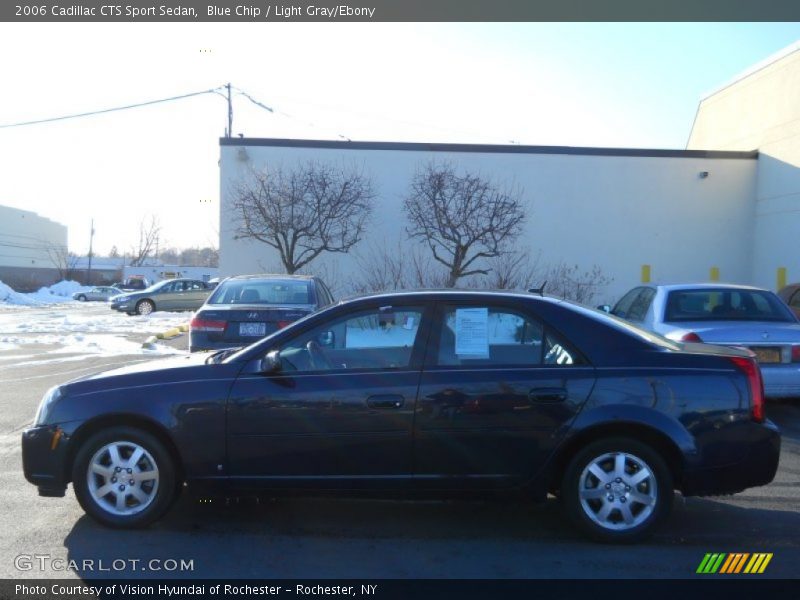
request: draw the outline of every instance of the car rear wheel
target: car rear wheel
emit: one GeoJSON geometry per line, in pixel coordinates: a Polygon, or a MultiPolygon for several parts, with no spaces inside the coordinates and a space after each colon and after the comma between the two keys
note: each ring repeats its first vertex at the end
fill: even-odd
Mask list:
{"type": "Polygon", "coordinates": [[[142,315],[147,315],[151,313],[155,310],[155,306],[153,302],[149,300],[141,300],[136,306],[136,310],[137,314],[142,315]]]}
{"type": "Polygon", "coordinates": [[[612,438],[594,442],[579,451],[567,468],[561,488],[562,499],[568,515],[581,530],[597,541],[615,543],[627,543],[639,541],[649,536],[670,511],[674,493],[671,473],[662,457],[649,446],[636,440],[625,438],[612,438]]]}
{"type": "Polygon", "coordinates": [[[163,444],[150,434],[139,429],[127,427],[115,427],[95,434],[80,447],[73,466],[73,485],[79,502],[86,513],[104,525],[117,528],[130,528],[143,527],[158,519],[172,503],[177,487],[173,460],[163,444]]]}
{"type": "Polygon", "coordinates": [[[84,295],[79,295],[77,298],[77,300],[83,302],[87,301],[87,297],[84,295]]]}

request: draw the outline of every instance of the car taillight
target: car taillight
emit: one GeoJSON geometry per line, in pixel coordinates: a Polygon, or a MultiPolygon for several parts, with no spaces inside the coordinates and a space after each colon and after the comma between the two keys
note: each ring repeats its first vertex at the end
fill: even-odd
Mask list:
{"type": "Polygon", "coordinates": [[[791,358],[791,362],[800,362],[800,345],[796,345],[792,346],[791,358]]]}
{"type": "Polygon", "coordinates": [[[763,379],[758,365],[755,358],[741,357],[729,357],[735,366],[746,375],[750,394],[751,415],[753,420],[757,422],[763,422],[765,418],[764,393],[763,379]]]}
{"type": "Polygon", "coordinates": [[[680,339],[680,341],[687,342],[701,342],[703,341],[700,336],[696,333],[691,331],[684,334],[680,339]]]}
{"type": "Polygon", "coordinates": [[[280,320],[276,322],[277,328],[277,329],[281,329],[284,328],[289,325],[293,321],[284,320],[280,320]]]}
{"type": "Polygon", "coordinates": [[[212,320],[207,320],[196,317],[190,321],[190,328],[195,331],[218,332],[224,332],[226,325],[226,321],[212,320]]]}

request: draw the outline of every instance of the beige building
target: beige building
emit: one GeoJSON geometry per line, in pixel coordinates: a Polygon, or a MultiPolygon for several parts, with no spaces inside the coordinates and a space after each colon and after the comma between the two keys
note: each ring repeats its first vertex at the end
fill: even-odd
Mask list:
{"type": "Polygon", "coordinates": [[[32,212],[0,205],[0,280],[18,291],[32,291],[44,285],[50,285],[58,280],[62,270],[66,267],[67,253],[67,227],[32,212]]]}
{"type": "Polygon", "coordinates": [[[611,302],[644,279],[663,282],[718,280],[774,288],[784,279],[800,280],[800,63],[800,46],[794,46],[749,71],[701,101],[686,151],[628,149],[256,139],[221,139],[221,168],[220,270],[222,275],[279,270],[276,252],[264,244],[236,238],[237,216],[232,208],[232,189],[254,170],[317,161],[357,166],[374,181],[379,203],[367,238],[348,254],[329,255],[314,262],[308,270],[335,279],[332,285],[343,291],[358,272],[361,257],[377,245],[391,245],[405,238],[402,202],[416,169],[431,161],[449,161],[459,170],[479,173],[498,182],[511,182],[522,190],[528,217],[519,245],[546,264],[563,263],[586,269],[598,264],[611,281],[594,300],[611,302]]]}

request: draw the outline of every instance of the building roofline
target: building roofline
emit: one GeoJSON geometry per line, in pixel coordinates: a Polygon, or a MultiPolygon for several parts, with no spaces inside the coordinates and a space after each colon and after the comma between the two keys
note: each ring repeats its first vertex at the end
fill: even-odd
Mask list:
{"type": "Polygon", "coordinates": [[[770,55],[764,59],[748,67],[726,82],[701,96],[700,103],[705,101],[742,81],[786,57],[800,50],[800,41],[796,41],[788,46],[770,55]]]}
{"type": "Polygon", "coordinates": [[[568,155],[681,158],[732,159],[756,159],[759,151],[734,151],[616,148],[557,146],[509,145],[445,143],[392,142],[374,141],[350,141],[266,138],[243,138],[219,138],[220,146],[255,147],[320,148],[324,149],[446,152],[568,155]]]}

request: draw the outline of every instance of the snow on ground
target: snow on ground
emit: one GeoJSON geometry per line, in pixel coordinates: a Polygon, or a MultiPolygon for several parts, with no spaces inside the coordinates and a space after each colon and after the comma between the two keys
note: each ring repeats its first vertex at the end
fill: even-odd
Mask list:
{"type": "Polygon", "coordinates": [[[166,312],[157,312],[144,316],[129,316],[113,311],[105,305],[91,306],[75,302],[76,306],[64,307],[50,307],[28,312],[15,311],[0,313],[0,343],[7,342],[3,334],[57,334],[80,333],[158,333],[188,322],[191,318],[190,313],[166,312]],[[95,310],[80,310],[85,307],[95,310]]]}
{"type": "Polygon", "coordinates": [[[73,302],[72,295],[79,291],[87,291],[93,288],[84,286],[74,281],[63,280],[53,285],[40,288],[37,292],[29,293],[19,293],[6,284],[0,281],[0,304],[22,305],[27,306],[46,304],[52,304],[68,302],[73,302]]]}

